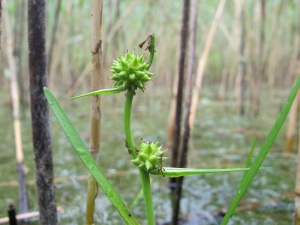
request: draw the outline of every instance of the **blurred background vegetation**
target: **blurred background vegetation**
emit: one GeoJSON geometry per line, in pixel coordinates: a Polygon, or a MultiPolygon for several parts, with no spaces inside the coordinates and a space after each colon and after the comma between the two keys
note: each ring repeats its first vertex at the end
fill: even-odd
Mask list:
{"type": "MultiPolygon", "coordinates": [[[[148,86],[149,91],[154,86],[167,86],[166,95],[169,95],[177,69],[179,49],[181,11],[182,1],[131,1],[114,0],[104,1],[103,20],[103,53],[104,71],[103,87],[110,87],[112,83],[108,81],[112,59],[117,57],[125,51],[136,49],[139,54],[144,53],[137,46],[150,33],[154,33],[157,37],[157,50],[156,61],[152,68],[156,76],[152,85],[148,86]]],[[[86,77],[80,89],[89,89],[89,73],[91,57],[91,5],[79,0],[69,1],[59,1],[47,2],[47,53],[49,65],[49,86],[55,87],[55,91],[63,95],[72,88],[75,82],[82,76],[86,77]],[[56,12],[57,3],[60,2],[60,10],[56,12]],[[48,58],[51,52],[51,59],[48,58]]],[[[296,0],[277,1],[266,1],[264,33],[263,60],[268,61],[261,84],[267,84],[281,88],[290,87],[294,80],[292,78],[294,72],[298,49],[299,29],[298,14],[299,4],[296,0]]],[[[215,87],[215,93],[218,94],[218,87],[221,82],[222,73],[225,68],[229,72],[228,87],[234,87],[234,79],[237,73],[238,47],[239,37],[235,34],[240,27],[236,27],[235,8],[236,1],[227,1],[213,41],[206,68],[204,82],[215,87]]],[[[23,91],[23,100],[28,103],[28,67],[26,11],[26,3],[22,1],[8,1],[8,8],[14,35],[14,54],[16,58],[23,91]]],[[[253,64],[258,65],[260,57],[260,0],[247,1],[246,10],[246,56],[248,68],[253,64]]],[[[208,32],[211,26],[218,3],[216,0],[202,1],[198,4],[199,8],[197,27],[196,62],[201,56],[208,32]]],[[[6,76],[1,76],[2,91],[7,100],[9,94],[6,76]]],[[[6,74],[7,64],[4,50],[2,49],[1,74],[6,74]]],[[[251,77],[250,70],[248,69],[247,83],[251,77]]],[[[5,37],[4,29],[1,37],[5,37]]],[[[225,95],[230,97],[230,92],[225,95]]]]}

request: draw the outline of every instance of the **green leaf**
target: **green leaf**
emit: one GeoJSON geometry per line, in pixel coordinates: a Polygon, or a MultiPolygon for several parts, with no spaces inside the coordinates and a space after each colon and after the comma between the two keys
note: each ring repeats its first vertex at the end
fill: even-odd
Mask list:
{"type": "Polygon", "coordinates": [[[89,96],[93,96],[103,94],[113,94],[122,92],[128,89],[124,87],[119,87],[121,88],[114,88],[108,89],[104,89],[92,92],[77,96],[70,98],[72,100],[78,98],[86,97],[89,96]]]}
{"type": "Polygon", "coordinates": [[[242,180],[240,187],[239,187],[235,196],[231,203],[225,216],[222,221],[221,225],[225,225],[228,221],[244,194],[263,162],[267,155],[279,132],[286,118],[299,89],[300,85],[300,76],[299,76],[293,87],[284,106],[272,128],[268,136],[260,150],[255,160],[249,170],[245,175],[242,180]]]}
{"type": "MultiPolygon", "coordinates": [[[[163,166],[162,171],[159,171],[151,172],[152,175],[162,175],[166,177],[177,177],[193,175],[205,174],[212,173],[231,172],[246,171],[250,169],[248,168],[236,168],[218,169],[203,169],[185,168],[180,168],[168,167],[164,167],[163,166]]],[[[260,168],[263,169],[268,169],[271,167],[263,167],[265,168],[260,168]]]]}
{"type": "Polygon", "coordinates": [[[44,92],[48,102],[56,118],[71,144],[82,161],[98,183],[100,187],[107,196],[118,212],[119,212],[126,224],[139,224],[134,216],[130,212],[118,194],[113,187],[109,182],[87,149],[79,135],[75,129],[67,116],[63,110],[60,106],[56,99],[48,89],[44,87],[44,92]]]}

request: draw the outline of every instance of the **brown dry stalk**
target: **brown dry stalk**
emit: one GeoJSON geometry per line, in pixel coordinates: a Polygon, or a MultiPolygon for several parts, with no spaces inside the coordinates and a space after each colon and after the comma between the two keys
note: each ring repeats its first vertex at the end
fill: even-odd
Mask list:
{"type": "Polygon", "coordinates": [[[212,25],[209,31],[208,35],[202,55],[198,63],[197,73],[196,74],[195,81],[195,85],[193,93],[191,109],[190,119],[189,121],[191,131],[193,128],[194,122],[195,120],[198,103],[199,99],[199,95],[201,88],[204,74],[207,61],[210,51],[215,33],[222,14],[223,10],[226,0],[220,0],[218,4],[217,11],[216,11],[212,25]]]}
{"type": "MultiPolygon", "coordinates": [[[[102,26],[102,18],[103,0],[93,0],[92,3],[92,66],[91,87],[91,91],[95,91],[101,89],[102,75],[102,38],[101,34],[102,26]]],[[[100,106],[101,96],[91,96],[90,113],[90,142],[89,151],[93,157],[96,161],[100,146],[100,135],[101,113],[100,106]]],[[[87,194],[86,207],[85,224],[90,225],[94,224],[95,199],[98,193],[98,187],[97,183],[90,173],[88,180],[87,194]]]]}

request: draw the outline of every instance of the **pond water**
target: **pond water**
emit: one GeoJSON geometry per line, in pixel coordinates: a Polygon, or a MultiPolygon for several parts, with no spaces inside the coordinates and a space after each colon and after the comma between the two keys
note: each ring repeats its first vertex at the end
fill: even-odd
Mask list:
{"type": "MultiPolygon", "coordinates": [[[[188,161],[189,167],[198,168],[221,168],[244,167],[252,141],[257,137],[256,155],[276,119],[289,91],[263,93],[261,100],[261,114],[255,118],[251,113],[251,106],[247,102],[246,115],[238,116],[235,112],[235,104],[233,100],[217,101],[214,95],[215,91],[212,87],[204,90],[198,109],[197,119],[190,144],[190,149],[188,161]]],[[[294,201],[292,195],[294,191],[297,162],[296,150],[292,153],[284,153],[285,135],[285,125],[280,133],[263,165],[273,169],[259,171],[241,202],[239,210],[233,215],[230,224],[291,224],[293,220],[294,201]]],[[[139,177],[135,167],[129,162],[131,158],[124,144],[125,138],[123,132],[123,117],[124,93],[117,96],[102,96],[102,139],[99,157],[99,164],[128,206],[141,188],[139,177]]],[[[87,170],[77,156],[51,113],[51,130],[52,136],[54,169],[56,181],[56,195],[57,205],[64,210],[59,216],[60,224],[83,224],[85,208],[87,170]]],[[[184,181],[183,196],[181,203],[181,224],[191,225],[198,224],[219,224],[221,219],[219,215],[231,202],[243,174],[235,172],[186,177],[184,181]]],[[[145,92],[138,95],[134,101],[132,119],[132,131],[137,144],[140,139],[158,141],[166,148],[167,127],[169,114],[169,97],[164,95],[160,89],[152,89],[152,94],[145,92]]],[[[18,207],[17,199],[18,193],[13,131],[10,107],[5,107],[1,101],[0,114],[0,181],[0,217],[5,217],[7,206],[11,203],[18,207]]],[[[22,120],[22,135],[25,163],[28,170],[26,178],[31,211],[38,210],[34,180],[34,159],[31,138],[31,125],[29,112],[25,112],[25,116],[22,120]]],[[[162,224],[171,220],[171,202],[168,187],[168,179],[161,177],[153,177],[153,199],[158,223],[162,224]]],[[[67,104],[64,109],[87,145],[89,137],[89,99],[79,99],[67,104]]],[[[95,220],[96,224],[123,224],[120,217],[100,189],[96,202],[96,209],[95,220]]],[[[146,224],[143,201],[141,199],[132,212],[142,224],[146,224]]],[[[36,221],[31,224],[40,224],[36,221]]],[[[167,160],[164,165],[169,165],[167,160]]]]}

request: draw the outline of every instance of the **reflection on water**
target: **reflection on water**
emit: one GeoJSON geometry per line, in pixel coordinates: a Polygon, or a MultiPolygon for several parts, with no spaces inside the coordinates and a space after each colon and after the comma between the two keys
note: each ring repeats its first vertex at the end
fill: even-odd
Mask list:
{"type": "MultiPolygon", "coordinates": [[[[253,138],[257,138],[256,154],[272,126],[279,111],[280,102],[265,101],[261,106],[262,113],[256,118],[252,116],[248,107],[249,114],[242,117],[235,115],[234,102],[219,102],[208,96],[200,105],[192,139],[190,143],[189,167],[210,168],[244,167],[253,138]],[[269,107],[279,109],[270,111],[269,107]]],[[[293,219],[293,199],[289,193],[294,193],[294,184],[297,160],[295,153],[286,154],[282,153],[284,144],[284,134],[285,128],[283,127],[264,165],[273,167],[273,169],[260,171],[252,183],[241,203],[239,209],[232,218],[231,224],[291,224],[293,219]]],[[[99,166],[107,173],[118,175],[109,178],[128,206],[140,189],[139,176],[136,172],[132,172],[135,168],[130,162],[131,157],[127,152],[124,141],[122,118],[124,96],[120,95],[120,100],[118,104],[112,102],[113,96],[104,96],[102,105],[108,107],[102,110],[102,141],[99,156],[99,166]]],[[[221,215],[229,204],[234,195],[243,173],[234,173],[213,174],[188,177],[184,179],[183,194],[181,205],[181,224],[220,224],[221,215]]],[[[61,224],[83,224],[85,207],[87,171],[71,147],[51,113],[51,126],[55,175],[58,179],[56,185],[57,204],[65,210],[59,215],[61,224]]],[[[9,109],[4,107],[3,102],[0,111],[0,141],[1,145],[0,158],[0,217],[6,216],[6,208],[11,203],[17,204],[18,189],[15,183],[17,180],[12,121],[9,109]]],[[[148,102],[144,107],[133,107],[132,124],[133,134],[137,143],[142,137],[146,140],[160,140],[161,144],[166,145],[166,132],[169,104],[160,98],[153,99],[145,92],[142,98],[134,100],[140,102],[148,102]]],[[[30,210],[38,210],[34,182],[33,149],[32,151],[30,120],[27,118],[22,120],[22,135],[25,159],[25,163],[29,170],[26,176],[28,182],[28,196],[30,200],[30,210]]],[[[153,198],[158,224],[162,224],[171,220],[171,204],[167,187],[168,178],[153,177],[153,198]]],[[[88,143],[89,123],[89,100],[81,99],[64,108],[85,142],[88,143]]],[[[120,217],[111,205],[105,195],[100,191],[96,203],[96,213],[95,218],[96,224],[122,224],[120,217]]],[[[146,224],[142,199],[132,212],[141,223],[146,224]]],[[[37,221],[31,224],[38,224],[37,221]]]]}

